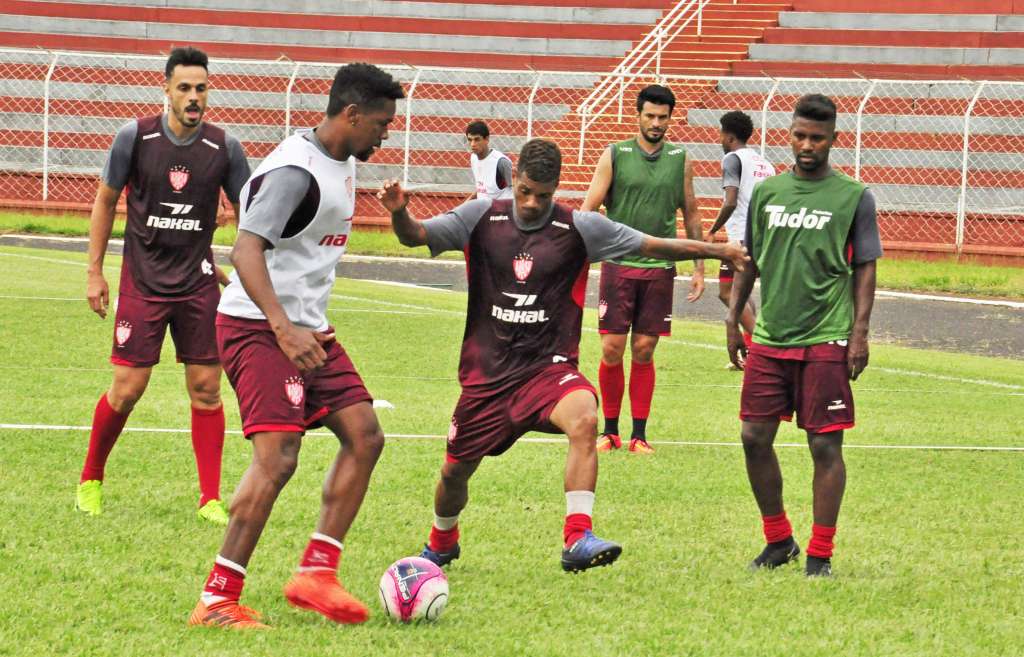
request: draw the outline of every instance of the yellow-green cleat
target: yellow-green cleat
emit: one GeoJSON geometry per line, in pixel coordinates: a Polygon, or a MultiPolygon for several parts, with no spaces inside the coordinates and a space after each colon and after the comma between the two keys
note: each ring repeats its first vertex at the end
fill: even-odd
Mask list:
{"type": "Polygon", "coordinates": [[[211,499],[198,510],[197,514],[199,518],[218,526],[225,526],[228,524],[229,516],[226,505],[219,499],[211,499]]]}
{"type": "Polygon", "coordinates": [[[78,485],[76,493],[76,509],[86,514],[94,516],[100,515],[103,510],[102,481],[98,480],[87,480],[78,485]]]}

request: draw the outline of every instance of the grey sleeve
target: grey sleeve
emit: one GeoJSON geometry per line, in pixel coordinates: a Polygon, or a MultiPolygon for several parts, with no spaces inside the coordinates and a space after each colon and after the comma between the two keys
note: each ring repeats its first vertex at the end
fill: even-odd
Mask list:
{"type": "Polygon", "coordinates": [[[638,252],[642,244],[645,234],[624,224],[616,222],[597,212],[589,212],[573,211],[573,224],[579,232],[584,242],[590,263],[613,259],[638,252]]]}
{"type": "Polygon", "coordinates": [[[290,218],[303,200],[309,188],[311,175],[308,171],[294,166],[285,166],[270,171],[254,179],[250,186],[250,194],[239,224],[239,229],[261,236],[275,246],[280,239],[290,218]],[[255,194],[251,193],[253,185],[257,190],[255,194]]]}
{"type": "Polygon", "coordinates": [[[727,187],[739,187],[742,173],[742,163],[738,155],[731,153],[724,158],[722,165],[722,185],[723,189],[727,187]]]}
{"type": "Polygon", "coordinates": [[[121,127],[114,138],[103,169],[101,178],[104,183],[111,188],[119,191],[123,189],[128,181],[134,144],[137,133],[137,122],[133,121],[121,127]]]}
{"type": "Polygon", "coordinates": [[[250,168],[240,141],[230,135],[226,135],[226,144],[229,157],[228,171],[223,184],[223,188],[228,199],[231,203],[239,203],[239,193],[251,174],[250,168]]]}
{"type": "Polygon", "coordinates": [[[865,189],[856,208],[850,239],[853,249],[853,265],[861,264],[875,260],[881,257],[883,253],[877,221],[876,208],[876,201],[870,189],[865,189]]]}
{"type": "Polygon", "coordinates": [[[512,164],[510,159],[504,157],[499,160],[497,165],[496,178],[496,185],[501,189],[505,189],[511,187],[512,181],[512,164]]]}
{"type": "Polygon", "coordinates": [[[422,222],[427,235],[427,244],[433,257],[450,250],[463,250],[468,242],[473,231],[482,216],[490,209],[492,201],[488,199],[473,199],[449,211],[426,220],[422,222]]]}

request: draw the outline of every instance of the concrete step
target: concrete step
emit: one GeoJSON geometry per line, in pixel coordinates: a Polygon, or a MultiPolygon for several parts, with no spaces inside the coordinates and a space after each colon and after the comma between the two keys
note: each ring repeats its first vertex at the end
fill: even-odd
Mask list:
{"type": "MultiPolygon", "coordinates": [[[[779,16],[779,26],[791,28],[853,30],[887,30],[902,31],[909,30],[932,31],[972,31],[983,32],[1006,31],[1024,31],[1024,16],[1018,15],[971,14],[942,13],[938,14],[890,13],[879,12],[867,13],[856,11],[851,13],[837,12],[782,12],[779,16]]],[[[943,7],[956,7],[958,3],[943,3],[943,7]]]]}
{"type": "Polygon", "coordinates": [[[818,45],[787,45],[765,44],[751,44],[749,54],[752,61],[793,61],[853,64],[878,64],[948,66],[1024,66],[1024,50],[1012,48],[933,48],[818,45]]]}
{"type": "Polygon", "coordinates": [[[784,61],[780,62],[741,60],[731,64],[731,74],[740,76],[810,77],[833,78],[866,77],[873,78],[921,80],[926,79],[945,80],[958,79],[981,80],[1024,80],[1024,69],[1018,66],[965,66],[843,63],[784,61]]]}
{"type": "Polygon", "coordinates": [[[903,31],[852,29],[767,28],[764,33],[764,43],[797,45],[812,44],[919,47],[996,48],[1024,48],[1024,32],[978,32],[956,31],[903,31]]]}
{"type": "Polygon", "coordinates": [[[1024,14],[1024,0],[959,0],[952,2],[929,0],[900,0],[896,3],[889,0],[792,0],[795,11],[818,12],[837,11],[896,14],[906,13],[969,14],[1024,14]]]}

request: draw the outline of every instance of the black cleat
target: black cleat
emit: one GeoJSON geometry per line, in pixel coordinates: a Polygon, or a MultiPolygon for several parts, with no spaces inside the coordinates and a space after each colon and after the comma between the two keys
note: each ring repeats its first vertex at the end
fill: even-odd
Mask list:
{"type": "Polygon", "coordinates": [[[797,559],[800,553],[800,548],[791,536],[787,539],[782,541],[767,544],[764,549],[751,563],[749,568],[752,572],[761,569],[774,569],[784,565],[797,559]]]}
{"type": "Polygon", "coordinates": [[[459,558],[461,551],[460,546],[457,542],[450,552],[436,552],[431,549],[428,542],[426,543],[420,557],[428,560],[440,567],[446,566],[454,560],[459,558]]]}
{"type": "Polygon", "coordinates": [[[830,559],[812,556],[808,556],[806,560],[805,571],[806,577],[821,577],[830,578],[832,574],[830,559]]]}
{"type": "Polygon", "coordinates": [[[622,547],[616,543],[598,538],[590,530],[586,530],[583,536],[568,547],[563,549],[561,563],[563,570],[567,572],[577,573],[590,568],[609,565],[621,555],[622,547]]]}

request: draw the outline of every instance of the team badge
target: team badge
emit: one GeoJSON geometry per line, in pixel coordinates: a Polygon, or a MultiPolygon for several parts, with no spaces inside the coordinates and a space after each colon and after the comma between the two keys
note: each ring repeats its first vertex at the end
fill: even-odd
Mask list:
{"type": "Polygon", "coordinates": [[[447,437],[447,442],[451,445],[455,440],[457,435],[458,429],[458,425],[455,419],[453,418],[449,427],[447,437]]]}
{"type": "Polygon", "coordinates": [[[132,326],[128,321],[122,321],[117,322],[115,330],[115,338],[118,346],[121,347],[128,341],[132,332],[132,326]]]}
{"type": "Polygon", "coordinates": [[[292,405],[297,407],[302,405],[304,398],[304,384],[301,377],[289,377],[284,384],[285,392],[286,396],[292,405]]]}
{"type": "Polygon", "coordinates": [[[598,306],[598,313],[599,319],[603,319],[607,313],[608,309],[608,303],[604,300],[600,300],[598,306]]]}
{"type": "Polygon", "coordinates": [[[190,178],[190,172],[188,168],[183,165],[175,165],[169,169],[168,175],[170,184],[175,192],[180,192],[187,184],[190,178]]]}
{"type": "Polygon", "coordinates": [[[531,273],[533,265],[533,258],[529,253],[521,252],[513,260],[513,268],[516,279],[520,282],[525,281],[531,273]]]}

